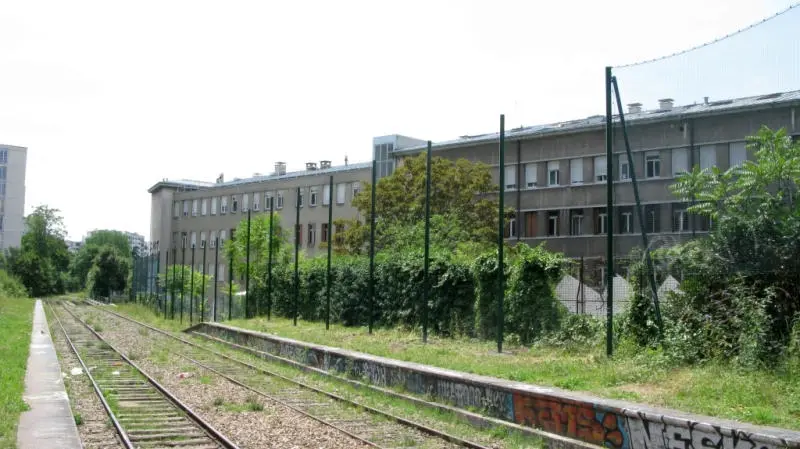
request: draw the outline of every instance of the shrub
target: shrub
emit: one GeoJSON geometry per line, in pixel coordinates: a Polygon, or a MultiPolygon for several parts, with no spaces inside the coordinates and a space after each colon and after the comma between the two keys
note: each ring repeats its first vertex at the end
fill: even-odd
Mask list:
{"type": "Polygon", "coordinates": [[[0,270],[0,294],[11,297],[26,297],[28,296],[26,288],[19,279],[4,270],[0,270]]]}

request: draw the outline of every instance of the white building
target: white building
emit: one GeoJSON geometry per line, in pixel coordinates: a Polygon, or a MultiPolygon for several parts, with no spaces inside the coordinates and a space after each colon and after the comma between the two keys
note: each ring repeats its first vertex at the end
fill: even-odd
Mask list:
{"type": "Polygon", "coordinates": [[[25,229],[24,219],[27,148],[9,145],[0,144],[0,249],[5,250],[11,247],[20,247],[21,239],[25,229]]]}

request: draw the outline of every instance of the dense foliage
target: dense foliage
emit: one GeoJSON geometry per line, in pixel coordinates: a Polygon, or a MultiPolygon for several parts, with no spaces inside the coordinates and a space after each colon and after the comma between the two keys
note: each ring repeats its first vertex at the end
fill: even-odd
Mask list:
{"type": "Polygon", "coordinates": [[[95,263],[96,259],[102,248],[106,247],[115,249],[117,256],[122,259],[126,260],[129,266],[132,264],[131,256],[132,252],[127,236],[122,232],[110,230],[98,230],[87,237],[83,245],[80,249],[74,256],[69,266],[71,275],[78,288],[83,288],[87,287],[88,276],[95,263]]]}
{"type": "Polygon", "coordinates": [[[130,267],[129,258],[124,255],[120,255],[116,248],[110,245],[100,246],[87,276],[87,288],[93,298],[110,298],[113,293],[120,293],[125,290],[128,280],[128,276],[130,267]]]}

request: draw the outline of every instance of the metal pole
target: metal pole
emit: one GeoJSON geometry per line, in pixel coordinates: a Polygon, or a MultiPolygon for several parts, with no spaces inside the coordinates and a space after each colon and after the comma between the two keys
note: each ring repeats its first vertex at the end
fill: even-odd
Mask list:
{"type": "Polygon", "coordinates": [[[160,293],[159,289],[160,285],[158,278],[158,274],[160,270],[160,249],[159,249],[156,256],[155,279],[156,293],[155,310],[158,310],[158,300],[160,297],[160,293]]]}
{"type": "Polygon", "coordinates": [[[205,318],[205,310],[204,308],[206,300],[205,294],[206,282],[206,260],[207,244],[203,243],[203,267],[202,272],[203,276],[202,280],[201,301],[201,313],[200,322],[202,323],[205,318]]]}
{"type": "Polygon", "coordinates": [[[504,124],[504,115],[500,114],[499,150],[499,199],[498,214],[499,218],[498,229],[498,282],[499,286],[498,290],[497,311],[497,347],[498,353],[502,353],[502,346],[504,334],[504,291],[505,287],[504,258],[504,227],[505,223],[504,204],[505,195],[504,191],[505,187],[505,147],[504,124]]]}
{"type": "Polygon", "coordinates": [[[234,273],[233,268],[234,259],[233,258],[233,253],[231,252],[229,259],[228,276],[229,274],[229,307],[228,320],[230,321],[232,318],[232,308],[233,298],[232,294],[233,276],[234,273]]]}
{"type": "Polygon", "coordinates": [[[138,300],[138,297],[136,295],[136,289],[137,271],[136,266],[138,262],[137,257],[135,251],[131,252],[133,264],[132,265],[131,283],[130,290],[130,301],[138,300]]]}
{"type": "Polygon", "coordinates": [[[270,320],[271,316],[272,287],[272,271],[273,249],[273,226],[274,212],[273,208],[274,202],[274,197],[270,197],[270,210],[269,233],[269,237],[268,242],[269,246],[268,250],[267,291],[267,319],[270,320]]]}
{"type": "MultiPolygon", "coordinates": [[[[631,179],[639,221],[643,248],[645,252],[646,264],[648,271],[648,279],[651,287],[651,291],[655,315],[660,334],[663,334],[663,324],[661,315],[656,283],[654,275],[654,268],[649,248],[644,215],[641,204],[635,172],[631,169],[631,179]]],[[[623,112],[621,105],[621,98],[617,82],[616,77],[612,77],[612,81],[616,98],[617,107],[619,111],[620,123],[623,133],[629,167],[633,167],[633,160],[623,112]]]]}
{"type": "Polygon", "coordinates": [[[432,150],[432,141],[427,141],[426,166],[425,202],[424,241],[424,273],[422,299],[422,337],[423,343],[427,343],[428,329],[428,313],[429,291],[430,282],[429,281],[429,258],[430,236],[430,209],[432,150]]]}
{"type": "Polygon", "coordinates": [[[150,250],[150,251],[145,259],[146,259],[147,265],[145,272],[145,278],[146,282],[145,289],[145,300],[150,298],[150,284],[149,280],[150,272],[150,268],[152,257],[152,250],[150,250]]]}
{"type": "Polygon", "coordinates": [[[183,318],[184,306],[184,294],[185,272],[185,236],[184,241],[182,247],[182,253],[181,274],[180,297],[180,322],[182,323],[183,318]]]}
{"type": "Polygon", "coordinates": [[[377,161],[373,158],[371,178],[372,183],[371,188],[371,196],[370,229],[370,251],[369,274],[369,289],[368,334],[372,333],[373,324],[375,295],[374,292],[374,270],[375,248],[375,221],[377,171],[377,161]]]}
{"type": "Polygon", "coordinates": [[[332,241],[333,234],[332,221],[333,199],[333,190],[334,186],[332,174],[329,178],[329,194],[327,234],[327,261],[326,284],[326,330],[329,330],[330,318],[331,292],[331,264],[333,240],[332,241]]]}
{"type": "Polygon", "coordinates": [[[246,262],[245,285],[245,318],[249,318],[249,287],[250,273],[249,269],[250,257],[250,245],[251,223],[251,211],[248,207],[247,220],[247,225],[246,248],[246,262]]]}
{"type": "MultiPolygon", "coordinates": [[[[613,275],[614,277],[612,220],[613,214],[613,185],[612,181],[613,167],[612,161],[613,157],[612,150],[612,129],[613,125],[612,116],[611,83],[612,67],[605,67],[605,76],[606,114],[606,136],[607,177],[606,181],[607,193],[607,205],[606,209],[607,225],[607,248],[606,255],[607,259],[606,274],[607,302],[606,345],[607,356],[611,357],[613,352],[613,275]]],[[[634,172],[634,166],[630,164],[629,171],[634,172]]]]}
{"type": "Polygon", "coordinates": [[[296,327],[297,323],[299,292],[299,253],[300,241],[302,237],[301,233],[300,216],[300,199],[301,189],[299,186],[296,191],[296,212],[295,235],[295,249],[294,272],[294,294],[293,317],[293,323],[296,327]]]}
{"type": "Polygon", "coordinates": [[[215,238],[215,251],[214,282],[214,298],[213,317],[213,321],[217,323],[218,314],[217,309],[218,311],[218,277],[219,265],[218,261],[219,253],[219,238],[215,238]]]}
{"type": "Polygon", "coordinates": [[[193,325],[193,311],[195,306],[193,301],[194,297],[194,281],[195,259],[195,251],[196,249],[195,244],[192,244],[191,263],[190,289],[190,326],[193,325]]]}
{"type": "Polygon", "coordinates": [[[173,247],[173,254],[172,277],[172,284],[171,291],[172,289],[171,302],[171,308],[170,313],[171,319],[175,319],[175,295],[176,273],[177,249],[173,247]]]}
{"type": "MultiPolygon", "coordinates": [[[[166,253],[165,270],[164,276],[165,282],[165,287],[168,287],[170,285],[169,280],[169,252],[167,249],[166,253]]],[[[169,291],[169,288],[165,288],[164,305],[164,319],[167,320],[167,307],[169,291]]]]}

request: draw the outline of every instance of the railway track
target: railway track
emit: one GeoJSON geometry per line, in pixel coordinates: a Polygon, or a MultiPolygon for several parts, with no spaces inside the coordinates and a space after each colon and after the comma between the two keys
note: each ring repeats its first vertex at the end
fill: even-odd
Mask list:
{"type": "Polygon", "coordinates": [[[484,446],[393,415],[316,388],[267,369],[230,356],[200,345],[120,314],[97,307],[92,310],[102,310],[110,319],[129,323],[152,331],[160,338],[173,343],[168,349],[173,354],[214,373],[261,396],[290,408],[322,424],[338,430],[373,447],[382,448],[456,448],[489,449],[484,446]]]}
{"type": "Polygon", "coordinates": [[[238,449],[236,445],[223,436],[165,389],[133,362],[107,342],[96,332],[63,305],[57,309],[67,312],[63,315],[51,306],[51,311],[64,335],[68,345],[78,359],[117,433],[119,442],[109,442],[109,446],[115,446],[120,442],[127,449],[141,448],[238,449]]]}

